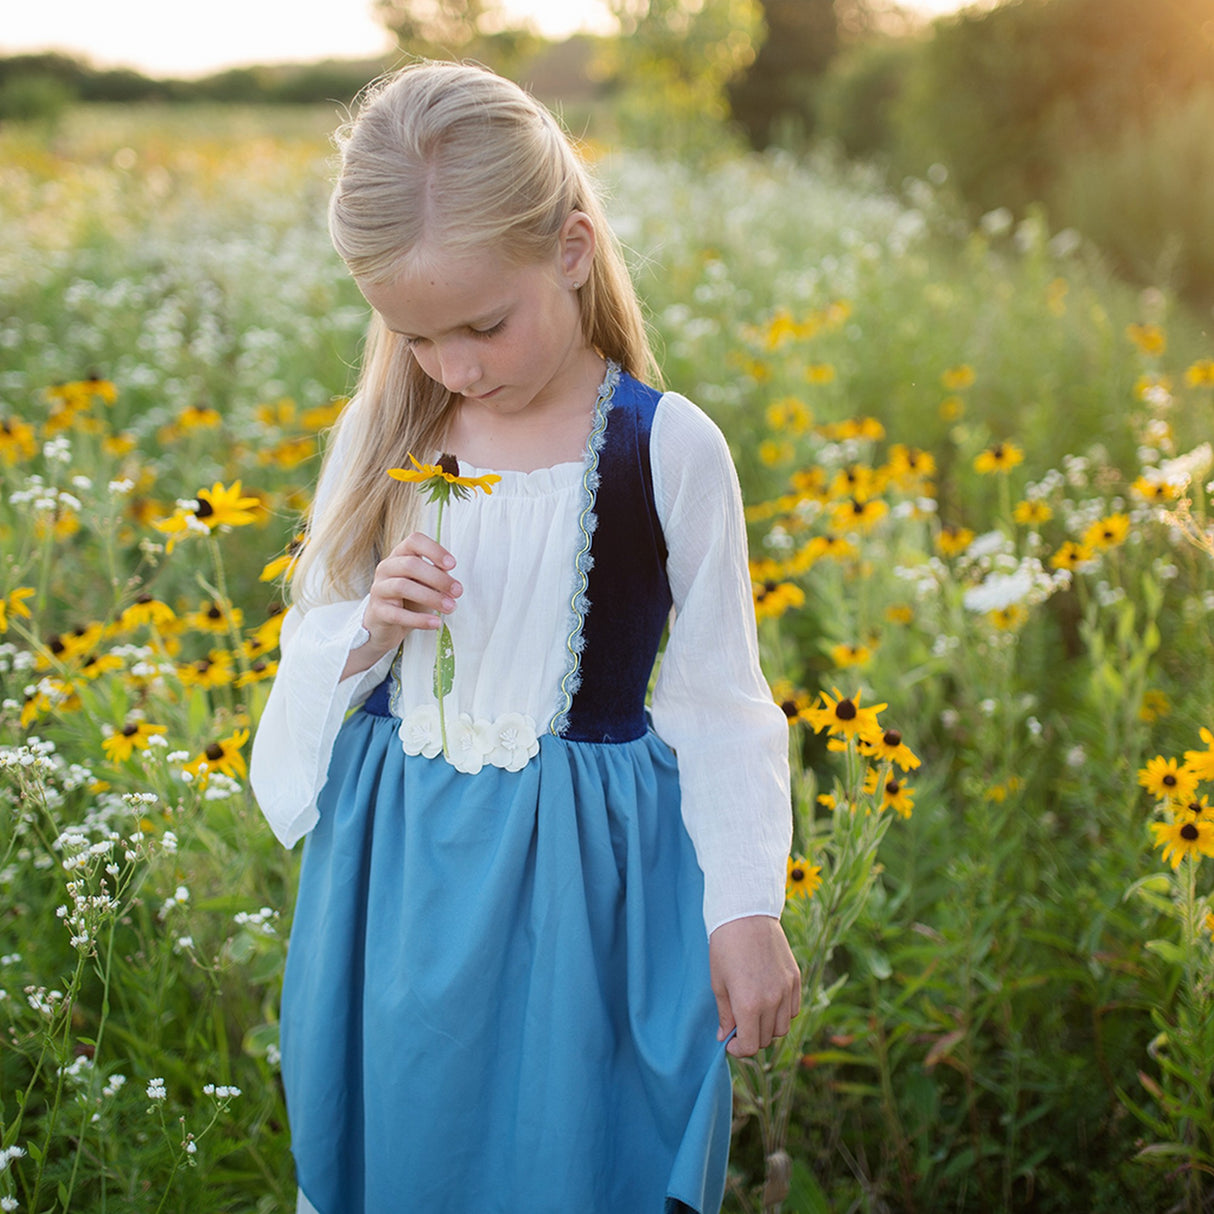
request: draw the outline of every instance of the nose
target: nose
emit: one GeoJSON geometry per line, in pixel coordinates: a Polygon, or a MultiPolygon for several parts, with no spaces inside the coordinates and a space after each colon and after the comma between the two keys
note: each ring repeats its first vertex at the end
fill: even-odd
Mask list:
{"type": "Polygon", "coordinates": [[[443,348],[439,353],[441,379],[447,390],[455,394],[463,394],[480,380],[481,374],[479,363],[468,343],[460,342],[443,348]]]}

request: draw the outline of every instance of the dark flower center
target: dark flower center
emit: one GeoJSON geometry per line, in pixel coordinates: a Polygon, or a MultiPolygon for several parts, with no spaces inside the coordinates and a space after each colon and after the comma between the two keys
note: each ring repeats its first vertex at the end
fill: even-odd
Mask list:
{"type": "Polygon", "coordinates": [[[145,605],[154,601],[152,596],[146,592],[139,595],[136,600],[136,604],[141,605],[145,605]]]}
{"type": "Polygon", "coordinates": [[[195,516],[201,519],[209,517],[214,514],[214,510],[213,506],[208,500],[200,500],[197,508],[194,512],[195,516]]]}
{"type": "Polygon", "coordinates": [[[895,748],[901,744],[902,736],[898,730],[890,728],[883,734],[883,743],[887,746],[895,748]]]}
{"type": "Polygon", "coordinates": [[[217,743],[212,743],[207,748],[205,752],[206,758],[211,761],[216,761],[222,758],[224,753],[222,746],[217,743]]]}
{"type": "Polygon", "coordinates": [[[852,720],[857,716],[857,709],[854,703],[849,699],[842,699],[837,704],[835,710],[835,715],[837,719],[845,721],[852,720]]]}
{"type": "Polygon", "coordinates": [[[130,737],[135,736],[138,732],[138,725],[134,724],[127,724],[122,731],[122,735],[125,737],[130,737]]]}
{"type": "Polygon", "coordinates": [[[54,634],[47,639],[47,645],[51,652],[56,655],[63,653],[66,647],[59,634],[54,634]]]}
{"type": "Polygon", "coordinates": [[[222,619],[222,610],[216,605],[212,605],[207,612],[207,617],[212,620],[218,620],[222,619]]]}
{"type": "Polygon", "coordinates": [[[998,444],[993,448],[992,453],[995,460],[999,461],[1003,459],[1005,453],[1003,444],[998,444]]]}
{"type": "Polygon", "coordinates": [[[458,477],[460,473],[459,465],[457,457],[448,453],[443,453],[440,457],[438,465],[444,474],[455,477],[458,477]]]}
{"type": "Polygon", "coordinates": [[[1175,775],[1171,773],[1167,773],[1161,778],[1161,783],[1166,786],[1171,787],[1177,785],[1177,780],[1175,775]]]}
{"type": "Polygon", "coordinates": [[[1199,831],[1197,826],[1193,823],[1189,822],[1184,824],[1180,829],[1179,833],[1182,838],[1189,842],[1193,842],[1199,838],[1199,831]]]}
{"type": "Polygon", "coordinates": [[[800,710],[795,701],[789,699],[782,701],[780,706],[787,718],[791,719],[797,716],[800,710]]]}
{"type": "Polygon", "coordinates": [[[790,879],[795,883],[803,881],[805,878],[805,870],[798,866],[792,869],[790,873],[790,879]]]}
{"type": "Polygon", "coordinates": [[[1201,803],[1196,800],[1192,800],[1187,806],[1188,810],[1195,815],[1200,815],[1203,811],[1203,807],[1201,803]]]}
{"type": "Polygon", "coordinates": [[[267,663],[263,660],[258,660],[251,665],[251,670],[256,673],[263,673],[267,668],[267,663]]]}
{"type": "Polygon", "coordinates": [[[203,674],[207,673],[212,666],[212,662],[208,659],[200,659],[194,663],[194,668],[198,673],[203,674]]]}
{"type": "Polygon", "coordinates": [[[891,779],[886,783],[885,788],[886,793],[890,796],[893,797],[898,795],[900,791],[900,784],[895,780],[891,779]]]}

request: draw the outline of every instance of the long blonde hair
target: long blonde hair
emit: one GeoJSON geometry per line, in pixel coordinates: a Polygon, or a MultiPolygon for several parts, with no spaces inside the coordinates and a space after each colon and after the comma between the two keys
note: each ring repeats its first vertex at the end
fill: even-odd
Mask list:
{"type": "MultiPolygon", "coordinates": [[[[517,265],[536,264],[553,254],[564,221],[576,210],[589,215],[597,237],[590,276],[578,294],[586,343],[634,375],[656,382],[659,377],[632,282],[588,171],[552,115],[520,87],[477,66],[423,62],[402,69],[367,89],[354,121],[337,133],[341,164],[328,215],[332,241],[354,278],[376,286],[392,282],[425,239],[425,248],[455,255],[490,249],[517,265]]],[[[368,587],[375,564],[415,527],[419,503],[414,489],[387,478],[386,469],[403,463],[408,452],[424,460],[439,452],[455,396],[422,372],[405,341],[372,314],[358,388],[327,448],[325,464],[341,446],[340,470],[319,511],[314,511],[293,581],[292,599],[304,609],[320,601],[359,597],[368,587]]]]}

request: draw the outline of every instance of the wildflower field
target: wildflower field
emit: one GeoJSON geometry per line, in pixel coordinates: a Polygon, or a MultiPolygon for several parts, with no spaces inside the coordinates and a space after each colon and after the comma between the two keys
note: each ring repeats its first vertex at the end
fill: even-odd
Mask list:
{"type": "MultiPolygon", "coordinates": [[[[738,1063],[730,1211],[1200,1211],[1214,1204],[1214,862],[1214,695],[1210,675],[1214,556],[1209,520],[1214,371],[1210,325],[1159,290],[1136,292],[1111,280],[1081,236],[995,211],[973,227],[958,218],[942,174],[890,194],[861,169],[729,152],[692,162],[617,151],[598,160],[673,387],[696,399],[726,430],[743,480],[764,666],[790,721],[797,829],[785,922],[806,977],[805,1009],[790,1036],[759,1059],[738,1063]]],[[[326,433],[351,385],[366,313],[323,231],[331,113],[79,110],[51,137],[13,127],[0,135],[0,1211],[292,1211],[295,1197],[277,1063],[277,1005],[298,857],[274,843],[245,787],[249,741],[274,670],[282,588],[326,433]]]]}

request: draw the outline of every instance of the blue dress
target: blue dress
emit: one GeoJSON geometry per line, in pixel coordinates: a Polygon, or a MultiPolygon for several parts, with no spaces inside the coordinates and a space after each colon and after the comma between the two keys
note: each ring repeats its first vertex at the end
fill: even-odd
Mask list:
{"type": "Polygon", "coordinates": [[[341,726],[318,805],[320,818],[306,842],[284,984],[281,1028],[283,1072],[300,1190],[320,1214],[573,1214],[716,1213],[722,1202],[731,1118],[730,1076],[710,983],[702,908],[703,878],[681,816],[676,756],[651,729],[644,705],[647,685],[671,603],[662,533],[653,498],[647,442],[659,394],[623,374],[600,403],[591,444],[594,524],[576,557],[578,629],[563,707],[517,770],[486,763],[473,773],[402,746],[399,687],[383,684],[341,726]]]}

